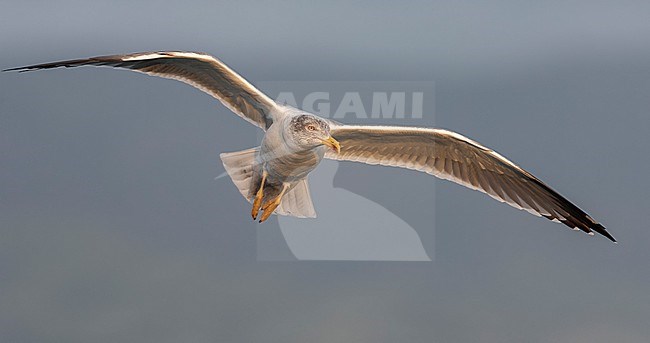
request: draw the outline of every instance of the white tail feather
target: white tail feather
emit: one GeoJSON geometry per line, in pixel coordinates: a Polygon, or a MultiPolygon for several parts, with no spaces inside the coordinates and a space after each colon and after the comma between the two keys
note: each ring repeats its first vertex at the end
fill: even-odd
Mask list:
{"type": "Polygon", "coordinates": [[[316,214],[310,195],[307,178],[306,178],[299,181],[284,195],[280,204],[276,212],[281,215],[292,216],[302,218],[315,218],[316,214]]]}
{"type": "Polygon", "coordinates": [[[255,156],[260,147],[234,152],[219,154],[225,169],[229,176],[240,192],[249,202],[253,202],[250,196],[251,183],[251,179],[253,175],[253,166],[255,162],[255,156]]]}

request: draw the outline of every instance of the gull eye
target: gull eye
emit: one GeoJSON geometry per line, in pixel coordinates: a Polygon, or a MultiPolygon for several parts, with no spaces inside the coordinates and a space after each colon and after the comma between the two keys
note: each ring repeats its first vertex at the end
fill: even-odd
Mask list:
{"type": "Polygon", "coordinates": [[[307,128],[309,131],[315,131],[316,129],[317,128],[313,125],[308,125],[307,128]]]}

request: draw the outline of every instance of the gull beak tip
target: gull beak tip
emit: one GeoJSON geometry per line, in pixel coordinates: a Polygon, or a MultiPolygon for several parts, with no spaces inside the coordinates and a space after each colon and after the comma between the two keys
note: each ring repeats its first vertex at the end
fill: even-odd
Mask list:
{"type": "Polygon", "coordinates": [[[330,137],[324,140],[323,141],[324,144],[329,147],[338,154],[339,152],[340,154],[340,146],[339,142],[332,137],[330,135],[330,137]]]}

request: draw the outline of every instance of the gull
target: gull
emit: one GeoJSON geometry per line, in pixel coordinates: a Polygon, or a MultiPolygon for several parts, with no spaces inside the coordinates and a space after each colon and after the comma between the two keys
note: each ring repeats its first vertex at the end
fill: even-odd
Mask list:
{"type": "Polygon", "coordinates": [[[265,221],[273,214],[312,218],[316,216],[308,188],[307,176],[325,158],[334,160],[362,162],[367,164],[398,167],[423,172],[477,190],[511,206],[565,225],[574,230],[579,230],[593,236],[594,231],[615,242],[614,238],[600,223],[534,176],[496,152],[460,134],[443,129],[399,126],[345,125],[287,105],[278,104],[219,60],[205,53],[173,51],[164,51],[93,57],[12,68],[4,71],[28,71],[61,67],[104,66],[131,70],[150,75],[177,80],[193,86],[214,97],[233,112],[266,132],[259,147],[220,155],[224,168],[240,192],[252,205],[251,215],[254,220],[265,221]]]}

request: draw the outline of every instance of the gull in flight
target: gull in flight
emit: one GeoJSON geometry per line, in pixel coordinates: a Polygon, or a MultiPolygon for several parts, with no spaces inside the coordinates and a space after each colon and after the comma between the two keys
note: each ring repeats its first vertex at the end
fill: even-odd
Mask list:
{"type": "Polygon", "coordinates": [[[208,93],[240,117],[263,130],[265,134],[259,147],[220,155],[226,171],[240,192],[252,205],[251,217],[265,222],[272,213],[306,218],[316,216],[309,192],[307,181],[308,174],[315,169],[323,158],[336,160],[361,162],[373,165],[393,166],[424,172],[484,193],[499,201],[592,235],[594,231],[615,242],[614,238],[600,223],[534,176],[496,152],[459,134],[442,129],[396,126],[345,125],[293,107],[276,103],[219,60],[207,54],[188,52],[146,52],[126,55],[105,56],[48,63],[9,69],[4,71],[25,71],[63,67],[94,66],[108,66],[181,81],[208,93]]]}

